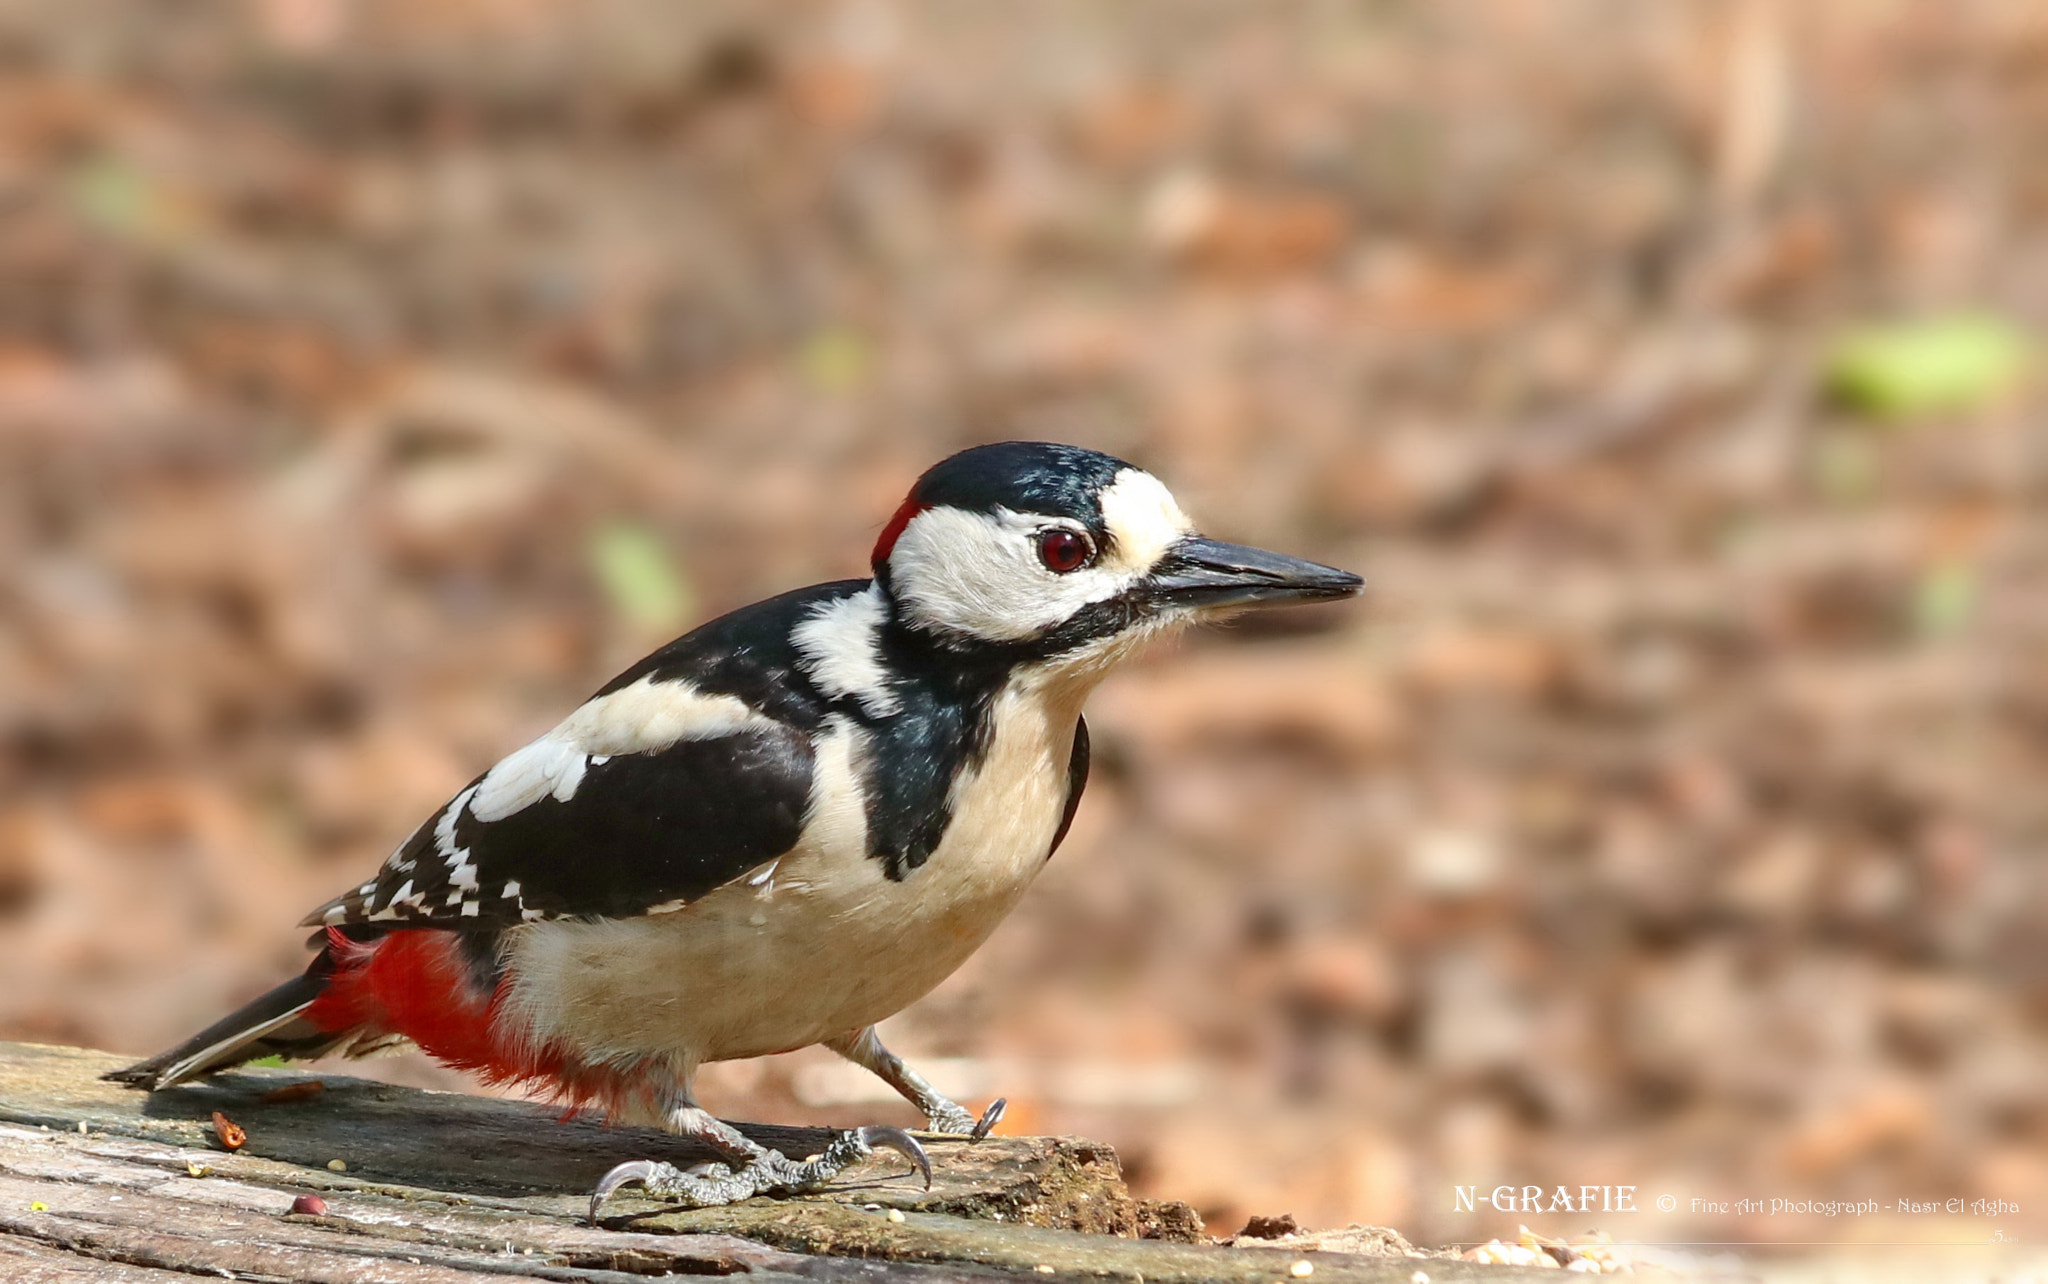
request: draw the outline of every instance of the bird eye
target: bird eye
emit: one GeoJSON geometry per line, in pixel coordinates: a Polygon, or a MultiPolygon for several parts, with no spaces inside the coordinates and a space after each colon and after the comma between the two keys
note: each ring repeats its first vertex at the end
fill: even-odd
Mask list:
{"type": "Polygon", "coordinates": [[[1055,574],[1065,574],[1080,569],[1092,559],[1094,551],[1091,541],[1084,534],[1065,528],[1053,528],[1040,533],[1038,537],[1038,550],[1041,562],[1055,574]]]}

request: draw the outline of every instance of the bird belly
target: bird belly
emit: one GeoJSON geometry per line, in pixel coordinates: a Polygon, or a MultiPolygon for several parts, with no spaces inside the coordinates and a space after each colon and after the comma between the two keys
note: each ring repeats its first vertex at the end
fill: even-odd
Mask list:
{"type": "Polygon", "coordinates": [[[854,739],[850,732],[821,744],[811,818],[797,848],[676,911],[622,920],[537,922],[514,930],[506,959],[511,985],[505,1015],[533,1043],[571,1048],[584,1060],[622,1062],[658,1057],[681,1067],[792,1050],[878,1022],[921,997],[956,969],[1009,913],[1044,863],[1064,809],[1075,720],[1041,704],[998,710],[988,753],[954,791],[952,819],[928,860],[898,882],[869,854],[853,773],[854,739]]]}

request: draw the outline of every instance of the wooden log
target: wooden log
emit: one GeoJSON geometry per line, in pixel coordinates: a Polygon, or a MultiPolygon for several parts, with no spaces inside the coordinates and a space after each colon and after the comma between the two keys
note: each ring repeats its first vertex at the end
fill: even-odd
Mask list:
{"type": "MultiPolygon", "coordinates": [[[[0,1043],[0,1279],[95,1279],[160,1284],[197,1274],[341,1284],[440,1284],[508,1276],[565,1281],[620,1281],[666,1273],[898,1284],[977,1278],[1114,1278],[1171,1284],[1292,1281],[1306,1260],[1316,1280],[1410,1283],[1419,1268],[1433,1281],[1534,1277],[1537,1272],[1448,1260],[1222,1247],[1198,1243],[1199,1223],[1183,1206],[1133,1199],[1109,1148],[1073,1138],[930,1139],[935,1181],[927,1192],[892,1154],[867,1161],[818,1194],[687,1211],[625,1196],[615,1201],[602,1228],[582,1223],[587,1191],[608,1166],[631,1157],[697,1161],[679,1140],[657,1132],[556,1119],[535,1104],[409,1089],[320,1074],[321,1089],[277,1092],[317,1077],[288,1070],[253,1070],[151,1095],[98,1080],[122,1058],[78,1049],[0,1043]],[[217,1110],[248,1134],[235,1153],[222,1149],[211,1117],[217,1110]],[[294,1199],[311,1194],[325,1208],[294,1212],[294,1199]]],[[[824,1130],[741,1125],[755,1139],[799,1155],[817,1150],[824,1130]]]]}

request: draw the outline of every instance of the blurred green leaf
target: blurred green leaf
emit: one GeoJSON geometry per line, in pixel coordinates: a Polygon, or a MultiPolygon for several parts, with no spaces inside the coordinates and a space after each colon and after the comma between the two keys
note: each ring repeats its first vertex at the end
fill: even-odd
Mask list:
{"type": "Polygon", "coordinates": [[[1862,328],[1848,334],[1837,343],[1826,364],[1826,382],[1830,393],[1846,406],[1872,417],[1894,421],[1982,408],[2012,388],[2024,373],[2030,357],[2030,337],[2010,322],[1990,315],[1962,315],[1862,328]]]}
{"type": "Polygon", "coordinates": [[[140,168],[119,156],[98,156],[79,165],[67,175],[65,188],[71,207],[81,221],[101,231],[132,241],[170,243],[190,238],[196,228],[196,213],[190,195],[154,178],[140,168]]]}
{"type": "Polygon", "coordinates": [[[270,1055],[247,1062],[246,1066],[254,1068],[282,1068],[287,1064],[285,1058],[280,1055],[270,1055]]]}
{"type": "Polygon", "coordinates": [[[1941,638],[1951,636],[1966,626],[1974,613],[1979,594],[1979,576],[1975,566],[1967,562],[1952,561],[1935,564],[1924,569],[1914,587],[1912,608],[1914,628],[1923,638],[1941,638]]]}
{"type": "Polygon", "coordinates": [[[659,537],[643,525],[621,522],[602,527],[589,538],[587,550],[592,567],[616,612],[636,627],[651,630],[673,630],[681,626],[692,609],[692,595],[659,537]]]}
{"type": "Polygon", "coordinates": [[[72,204],[83,220],[105,231],[128,235],[136,234],[147,220],[152,197],[147,180],[138,169],[116,157],[100,157],[80,166],[70,177],[69,187],[72,204]]]}
{"type": "Polygon", "coordinates": [[[828,392],[852,391],[863,383],[872,365],[872,353],[867,340],[857,332],[843,327],[833,327],[815,333],[804,342],[799,355],[799,364],[804,378],[813,386],[828,392]]]}

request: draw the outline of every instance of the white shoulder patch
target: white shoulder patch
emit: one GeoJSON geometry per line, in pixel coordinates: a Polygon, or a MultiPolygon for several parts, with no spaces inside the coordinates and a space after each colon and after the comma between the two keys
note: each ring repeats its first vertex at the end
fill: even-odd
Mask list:
{"type": "Polygon", "coordinates": [[[767,729],[776,724],[734,696],[705,694],[685,681],[658,681],[651,676],[585,703],[550,732],[502,759],[478,784],[470,811],[479,821],[500,821],[547,796],[564,802],[573,798],[589,766],[615,756],[656,751],[685,740],[713,739],[751,729],[767,729]]]}
{"type": "Polygon", "coordinates": [[[584,754],[603,757],[655,751],[681,741],[712,739],[744,731],[773,729],[777,724],[735,696],[705,693],[681,680],[658,681],[651,676],[585,703],[549,734],[576,744],[584,754]]]}
{"type": "Polygon", "coordinates": [[[879,630],[887,614],[880,587],[871,584],[865,591],[821,605],[793,631],[793,642],[802,656],[801,666],[819,687],[835,697],[855,697],[870,716],[880,717],[896,712],[899,704],[889,685],[879,652],[879,630]]]}

